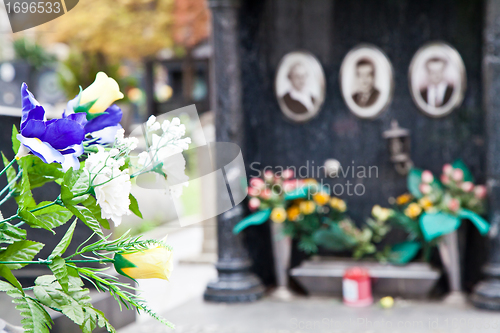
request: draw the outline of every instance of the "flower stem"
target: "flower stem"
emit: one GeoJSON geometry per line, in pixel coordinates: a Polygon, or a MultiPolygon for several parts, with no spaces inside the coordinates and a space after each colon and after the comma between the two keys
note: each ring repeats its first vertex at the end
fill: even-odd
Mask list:
{"type": "MultiPolygon", "coordinates": [[[[0,264],[39,264],[50,265],[52,262],[52,260],[47,260],[40,259],[37,261],[0,261],[0,264]]],[[[66,263],[99,263],[114,262],[114,259],[88,259],[84,260],[66,260],[66,263]]]]}
{"type": "Polygon", "coordinates": [[[5,173],[7,169],[13,165],[16,161],[15,157],[7,166],[6,165],[2,171],[0,171],[0,176],[5,173]]]}

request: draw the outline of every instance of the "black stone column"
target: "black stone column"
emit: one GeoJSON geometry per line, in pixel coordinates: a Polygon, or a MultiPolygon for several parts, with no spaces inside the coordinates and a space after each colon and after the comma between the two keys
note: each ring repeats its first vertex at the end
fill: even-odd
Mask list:
{"type": "Polygon", "coordinates": [[[500,310],[500,192],[500,74],[500,2],[496,0],[487,0],[485,11],[484,45],[483,66],[483,101],[486,114],[487,148],[487,181],[489,196],[489,217],[491,228],[489,235],[490,251],[488,263],[483,269],[487,279],[477,285],[471,298],[474,305],[478,307],[493,310],[500,310]]]}
{"type": "MultiPolygon", "coordinates": [[[[216,138],[217,142],[230,142],[235,143],[242,147],[244,137],[242,120],[240,62],[238,50],[239,44],[237,28],[238,24],[238,2],[234,0],[209,0],[212,13],[213,30],[212,35],[213,58],[211,65],[214,91],[213,92],[212,105],[215,112],[216,138]]],[[[218,281],[209,283],[204,294],[204,299],[208,301],[223,302],[243,302],[256,300],[262,296],[264,289],[259,279],[254,274],[250,272],[251,262],[244,246],[241,234],[236,236],[232,232],[234,225],[242,219],[245,210],[239,205],[217,217],[218,253],[218,261],[216,265],[218,272],[218,281]]]]}

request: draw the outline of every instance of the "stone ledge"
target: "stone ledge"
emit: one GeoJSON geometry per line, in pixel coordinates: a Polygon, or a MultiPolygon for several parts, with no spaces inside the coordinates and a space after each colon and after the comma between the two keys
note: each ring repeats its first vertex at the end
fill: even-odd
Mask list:
{"type": "Polygon", "coordinates": [[[308,294],[316,296],[342,296],[342,278],[346,269],[350,267],[358,266],[368,269],[372,278],[372,288],[374,295],[383,296],[400,296],[406,298],[425,298],[434,287],[441,275],[440,271],[432,267],[426,263],[411,263],[405,266],[397,266],[370,261],[358,261],[342,258],[313,258],[313,260],[304,261],[301,265],[291,270],[290,275],[306,290],[308,294]]]}

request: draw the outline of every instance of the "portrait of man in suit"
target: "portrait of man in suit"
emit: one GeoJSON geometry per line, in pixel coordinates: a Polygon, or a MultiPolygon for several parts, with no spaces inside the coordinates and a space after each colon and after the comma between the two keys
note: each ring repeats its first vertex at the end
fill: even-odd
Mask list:
{"type": "Polygon", "coordinates": [[[427,73],[428,83],[420,92],[422,98],[429,106],[438,108],[447,104],[450,100],[453,94],[454,86],[446,80],[444,74],[446,69],[447,63],[445,59],[438,57],[434,57],[427,60],[425,64],[425,68],[427,73]]]}
{"type": "Polygon", "coordinates": [[[301,62],[297,62],[291,65],[287,76],[290,83],[290,90],[283,96],[283,100],[288,109],[295,114],[305,114],[312,111],[315,107],[315,99],[306,88],[307,81],[309,74],[306,67],[301,62]]]}
{"type": "Polygon", "coordinates": [[[356,92],[352,96],[352,98],[356,104],[360,107],[364,108],[369,107],[375,104],[380,96],[380,92],[375,86],[375,66],[373,62],[365,58],[366,59],[361,59],[356,63],[355,70],[356,83],[357,87],[356,92]]]}

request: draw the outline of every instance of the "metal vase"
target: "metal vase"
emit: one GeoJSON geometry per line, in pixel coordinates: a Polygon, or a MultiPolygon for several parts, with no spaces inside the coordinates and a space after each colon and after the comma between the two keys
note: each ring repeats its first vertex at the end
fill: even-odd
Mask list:
{"type": "Polygon", "coordinates": [[[450,289],[450,294],[446,297],[445,302],[450,303],[457,304],[465,302],[465,297],[462,291],[461,269],[460,260],[460,255],[457,230],[442,237],[442,239],[438,246],[439,251],[442,262],[446,271],[450,289]]]}
{"type": "Polygon", "coordinates": [[[288,288],[288,283],[289,279],[288,272],[290,266],[291,252],[291,247],[292,245],[291,238],[283,233],[284,224],[271,222],[272,245],[277,288],[272,294],[273,297],[285,300],[290,299],[292,295],[288,288]]]}

